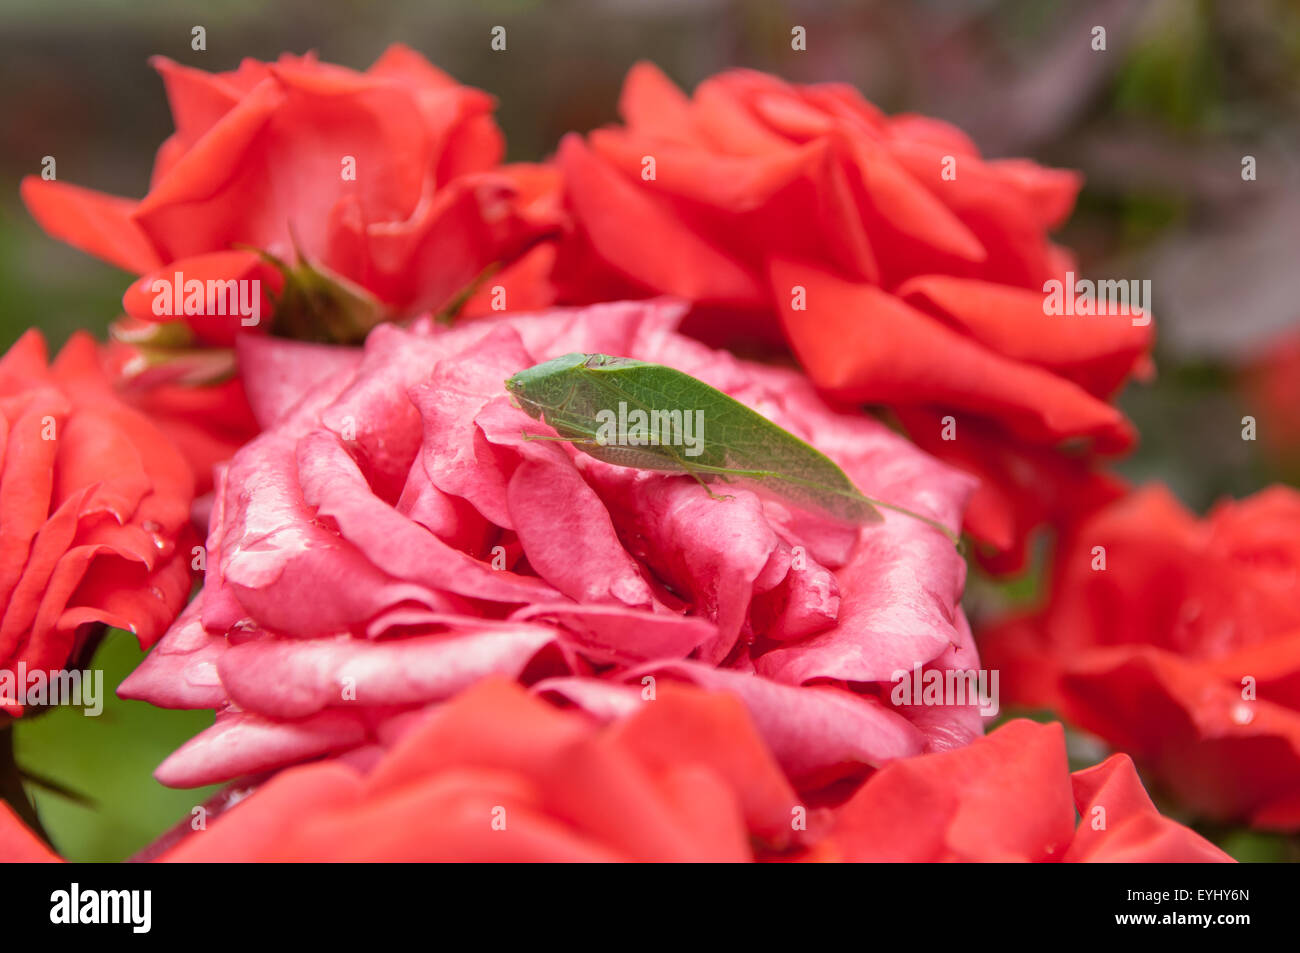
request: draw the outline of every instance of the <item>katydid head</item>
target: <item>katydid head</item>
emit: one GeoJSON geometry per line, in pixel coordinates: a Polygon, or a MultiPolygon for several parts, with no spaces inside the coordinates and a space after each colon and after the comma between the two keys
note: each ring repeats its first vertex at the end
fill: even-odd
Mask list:
{"type": "Polygon", "coordinates": [[[519,371],[505,381],[505,387],[514,403],[534,418],[540,419],[544,412],[553,411],[564,406],[574,391],[576,380],[575,374],[584,366],[589,358],[595,356],[575,352],[519,371]]]}

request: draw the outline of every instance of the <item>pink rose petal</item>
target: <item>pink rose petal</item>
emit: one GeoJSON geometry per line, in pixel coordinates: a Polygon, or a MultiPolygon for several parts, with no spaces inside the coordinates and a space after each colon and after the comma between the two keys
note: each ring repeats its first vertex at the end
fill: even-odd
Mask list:
{"type": "Polygon", "coordinates": [[[323,381],[347,376],[361,362],[361,352],[356,349],[293,341],[283,338],[240,333],[235,339],[245,393],[258,425],[264,430],[273,426],[310,391],[323,381]]]}
{"type": "Polygon", "coordinates": [[[243,709],[277,719],[299,719],[328,708],[422,705],[448,697],[489,674],[499,674],[516,679],[534,656],[557,637],[553,628],[521,623],[510,627],[495,627],[377,642],[346,637],[297,643],[274,640],[249,642],[229,649],[219,664],[222,680],[232,700],[243,709]]]}
{"type": "Polygon", "coordinates": [[[616,605],[585,605],[574,603],[540,603],[519,610],[511,616],[519,621],[540,619],[557,623],[565,629],[559,636],[573,641],[582,654],[596,662],[634,664],[657,658],[687,656],[698,646],[716,636],[717,627],[703,619],[664,613],[654,613],[616,605]]]}
{"type": "Polygon", "coordinates": [[[160,783],[175,787],[195,787],[228,780],[331,753],[345,751],[363,743],[368,735],[364,720],[352,712],[327,711],[298,721],[273,721],[253,714],[234,711],[218,715],[216,723],[187,742],[169,756],[154,773],[160,783]]]}
{"type": "Polygon", "coordinates": [[[118,687],[117,693],[121,698],[140,699],[166,708],[187,709],[218,708],[225,704],[226,695],[218,675],[217,662],[230,647],[223,635],[210,632],[202,626],[199,616],[205,593],[201,593],[190,604],[144,660],[118,687]]]}

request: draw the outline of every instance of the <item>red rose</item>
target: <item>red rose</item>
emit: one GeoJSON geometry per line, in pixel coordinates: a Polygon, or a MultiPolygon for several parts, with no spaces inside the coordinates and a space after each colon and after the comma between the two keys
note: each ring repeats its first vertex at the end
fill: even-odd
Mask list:
{"type": "Polygon", "coordinates": [[[190,835],[161,859],[177,861],[404,861],[742,861],[752,859],[755,841],[771,850],[786,848],[796,839],[792,820],[799,801],[736,698],[675,685],[631,716],[602,729],[580,714],[560,711],[508,683],[488,679],[419,721],[364,774],[354,765],[331,761],[284,771],[201,833],[190,835]],[[267,838],[268,824],[280,833],[267,838]]]}
{"type": "Polygon", "coordinates": [[[956,526],[970,483],[865,415],[834,413],[796,373],[736,360],[673,332],[681,308],[662,302],[606,305],[455,328],[380,326],[361,352],[250,336],[241,343],[245,382],[264,433],[238,452],[217,480],[203,592],[120,691],[164,706],[217,709],[216,724],[172,755],[157,772],[167,784],[194,785],[270,770],[309,758],[382,746],[412,711],[443,700],[486,674],[503,674],[608,719],[633,708],[656,681],[686,681],[740,695],[791,778],[810,786],[902,756],[966,743],[982,730],[974,699],[945,706],[891,697],[895,672],[980,667],[959,604],[966,565],[952,544],[933,527],[895,512],[864,528],[833,526],[741,488],[719,501],[688,476],[612,467],[561,443],[524,440],[523,432],[549,432],[509,402],[503,381],[538,361],[577,351],[625,355],[675,367],[733,395],[832,456],[866,493],[956,526]]]}
{"type": "Polygon", "coordinates": [[[887,117],[845,85],[794,86],[760,73],[736,70],[704,81],[689,100],[653,66],[640,63],[628,76],[619,107],[627,125],[565,139],[557,156],[574,225],[548,278],[562,303],[668,293],[697,303],[686,330],[731,345],[783,336],[817,386],[833,399],[891,407],[920,446],[982,478],[965,523],[998,568],[1017,568],[1027,533],[1042,522],[1064,522],[1083,506],[1116,497],[1119,484],[1095,471],[1093,453],[1123,452],[1134,442],[1133,428],[1107,400],[1131,374],[1145,368],[1152,335],[1147,315],[1059,316],[1045,314],[1045,282],[1063,279],[1070,257],[1045,237],[1069,215],[1079,176],[1020,160],[985,161],[964,134],[945,123],[912,115],[887,117]]]}
{"type": "Polygon", "coordinates": [[[965,748],[893,762],[874,774],[837,813],[831,830],[812,855],[814,859],[866,862],[1220,862],[1232,859],[1195,833],[1160,814],[1149,799],[1128,756],[1116,755],[1093,767],[1069,774],[1062,726],[1016,719],[965,748]]]}
{"type": "Polygon", "coordinates": [[[458,85],[414,52],[399,44],[363,73],[288,54],[273,64],[246,59],[236,71],[212,74],[157,58],[153,63],[164,79],[177,130],[160,148],[148,194],[137,202],[31,176],[23,182],[22,195],[35,218],[50,234],[144,277],[124,295],[125,311],[146,324],[183,319],[202,343],[229,345],[241,328],[271,326],[271,295],[281,295],[276,322],[292,335],[359,339],[375,319],[364,303],[373,296],[388,315],[407,315],[444,306],[488,266],[513,253],[534,231],[516,205],[513,177],[495,171],[504,150],[488,94],[458,85]],[[301,295],[327,294],[329,300],[288,298],[282,273],[261,257],[264,251],[293,267],[306,262],[333,280],[323,293],[311,275],[297,271],[301,295]],[[191,281],[202,291],[189,310],[191,281]]]}
{"type": "MultiPolygon", "coordinates": [[[[740,704],[728,695],[675,686],[608,726],[553,708],[511,684],[489,679],[419,719],[388,752],[368,766],[334,760],[289,768],[235,803],[221,797],[205,830],[193,831],[187,822],[144,855],[171,862],[504,861],[522,862],[806,860],[1219,862],[1231,859],[1207,841],[1154,810],[1127,758],[1120,754],[1095,767],[1069,775],[1061,726],[1016,721],[962,749],[892,762],[871,778],[841,808],[809,807],[796,795],[740,704]]],[[[49,861],[57,858],[0,803],[0,861],[49,861]]]]}
{"type": "Polygon", "coordinates": [[[1300,493],[1278,486],[1242,501],[1223,503],[1199,521],[1162,488],[1152,486],[1094,515],[1059,553],[1047,608],[995,628],[981,641],[989,664],[1002,670],[1006,701],[1048,707],[1132,756],[1190,808],[1215,819],[1247,819],[1259,827],[1300,830],[1300,542],[1300,493]]]}
{"type": "Polygon", "coordinates": [[[231,376],[234,360],[220,349],[199,349],[184,355],[168,353],[157,373],[148,368],[145,353],[121,341],[114,341],[101,348],[102,361],[120,399],[147,416],[168,437],[190,465],[194,475],[196,496],[211,492],[215,468],[256,435],[258,428],[248,403],[240,376],[231,376]],[[187,380],[186,369],[194,372],[195,381],[187,380]]]}
{"type": "Polygon", "coordinates": [[[0,674],[7,682],[0,709],[21,713],[22,672],[55,672],[77,653],[97,622],[133,631],[143,647],[152,644],[174,619],[189,595],[192,531],[187,528],[193,485],[189,469],[173,445],[148,419],[116,398],[100,364],[96,345],[88,335],[75,334],[52,365],[47,365],[45,345],[40,333],[30,330],[0,360],[0,586],[0,674]]]}
{"type": "Polygon", "coordinates": [[[1262,351],[1246,366],[1243,382],[1249,411],[1256,419],[1256,436],[1270,454],[1286,467],[1300,469],[1300,329],[1291,329],[1268,340],[1262,351]]]}

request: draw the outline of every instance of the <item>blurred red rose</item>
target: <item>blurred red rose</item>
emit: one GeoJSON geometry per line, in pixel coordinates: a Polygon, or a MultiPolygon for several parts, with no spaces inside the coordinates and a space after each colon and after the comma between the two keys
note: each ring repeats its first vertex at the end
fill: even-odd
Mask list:
{"type": "Polygon", "coordinates": [[[843,466],[863,492],[956,526],[971,482],[861,413],[834,413],[795,372],[743,362],[674,333],[680,306],[654,302],[613,304],[454,328],[379,326],[362,351],[251,337],[241,341],[244,380],[264,433],[238,452],[216,482],[204,589],[160,645],[122,685],[121,694],[169,707],[216,709],[216,724],[170,756],[157,773],[168,785],[191,786],[261,772],[310,758],[383,747],[411,711],[445,699],[482,676],[501,673],[607,719],[636,707],[658,679],[684,681],[740,695],[781,763],[798,784],[814,785],[900,757],[966,743],[982,731],[977,704],[894,705],[889,682],[912,667],[979,669],[959,600],[966,570],[961,555],[938,530],[896,512],[864,528],[837,526],[742,489],[719,501],[688,476],[611,467],[560,443],[524,440],[523,433],[551,431],[510,404],[505,378],[539,361],[575,351],[625,355],[678,368],[718,387],[820,448],[843,466]]]}
{"type": "MultiPolygon", "coordinates": [[[[841,808],[807,807],[791,787],[741,704],[726,694],[668,685],[661,697],[603,728],[574,712],[559,711],[510,684],[489,679],[423,717],[369,770],[335,760],[290,768],[220,812],[201,832],[183,825],[144,855],[170,862],[506,861],[519,862],[634,861],[912,861],[1221,862],[1231,858],[1194,833],[1155,811],[1127,757],[1118,755],[1095,767],[1069,775],[1061,727],[1016,721],[962,749],[892,762],[876,774],[841,808]]],[[[37,861],[58,859],[0,803],[0,861],[37,861]]]]}
{"type": "Polygon", "coordinates": [[[33,176],[24,181],[21,192],[32,214],[50,234],[144,277],[124,295],[124,310],[138,322],[185,321],[200,343],[229,345],[243,326],[270,327],[273,295],[278,296],[275,321],[281,333],[331,340],[359,340],[378,317],[408,315],[445,306],[487,267],[515,253],[536,231],[514,199],[518,191],[510,174],[497,170],[504,148],[489,95],[458,84],[405,46],[394,45],[365,73],[286,54],[273,64],[247,59],[234,72],[208,73],[161,58],[153,60],[164,81],[177,130],[158,151],[148,195],[136,202],[33,176]],[[269,253],[293,268],[293,289],[261,253],[269,253]],[[191,314],[189,282],[200,282],[191,314]]]}
{"type": "Polygon", "coordinates": [[[1001,670],[1005,702],[1049,707],[1133,757],[1185,805],[1213,819],[1246,819],[1263,828],[1300,830],[1300,492],[1277,486],[1242,501],[1221,503],[1203,520],[1196,519],[1162,487],[1150,487],[1097,513],[1059,553],[1047,608],[997,626],[980,641],[989,665],[1001,670]]]}
{"type": "Polygon", "coordinates": [[[811,855],[814,859],[871,862],[1231,862],[1230,857],[1191,830],[1159,814],[1144,789],[1129,757],[1115,754],[1099,765],[1069,774],[1062,725],[1013,720],[965,748],[893,762],[874,774],[836,814],[832,829],[811,855]]]}
{"type": "Polygon", "coordinates": [[[1249,402],[1248,411],[1257,418],[1257,438],[1267,450],[1282,466],[1300,473],[1300,329],[1290,329],[1272,339],[1248,365],[1243,376],[1244,394],[1249,402]]]}
{"type": "MultiPolygon", "coordinates": [[[[189,596],[192,532],[187,528],[193,487],[190,471],[172,443],[146,417],[118,400],[103,372],[96,344],[87,334],[76,334],[50,366],[41,334],[30,330],[0,360],[0,601],[0,668],[17,687],[22,672],[57,672],[75,655],[98,622],[132,631],[143,646],[150,646],[172,622],[189,596]]],[[[17,715],[22,709],[7,692],[0,708],[17,715]]]]}
{"type": "Polygon", "coordinates": [[[565,240],[532,252],[533,286],[564,304],[671,293],[697,304],[684,330],[733,349],[783,337],[819,388],[832,399],[891,407],[916,443],[982,479],[965,521],[993,568],[1019,568],[1027,534],[1041,523],[1065,523],[1085,507],[1117,497],[1121,484],[1096,470],[1096,455],[1123,452],[1134,442],[1133,428],[1108,400],[1130,375],[1148,370],[1149,317],[1045,315],[1045,283],[1072,268],[1069,256],[1045,237],[1071,212],[1080,177],[1022,160],[985,160],[959,129],[915,114],[887,117],[844,84],[794,86],[758,72],[733,71],[705,80],[689,99],[653,66],[640,63],[627,78],[619,106],[626,125],[565,139],[557,156],[573,226],[565,240]]]}

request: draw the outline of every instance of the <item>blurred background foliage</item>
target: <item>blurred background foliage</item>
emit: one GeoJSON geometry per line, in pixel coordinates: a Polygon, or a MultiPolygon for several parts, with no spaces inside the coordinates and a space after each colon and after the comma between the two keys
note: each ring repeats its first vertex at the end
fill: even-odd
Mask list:
{"type": "Polygon", "coordinates": [[[164,711],[144,702],[119,700],[113,690],[144,657],[131,634],[113,629],[103,641],[88,668],[104,672],[104,708],[98,716],[86,716],[79,707],[63,706],[23,720],[16,731],[14,758],[24,771],[49,783],[29,783],[28,789],[46,833],[60,854],[71,861],[116,861],[132,856],[178,822],[189,822],[193,808],[203,803],[217,789],[173,790],[154,782],[150,772],[173,750],[213,722],[210,711],[164,711]]]}
{"type": "MultiPolygon", "coordinates": [[[[1134,481],[1162,480],[1197,511],[1224,495],[1243,496],[1273,481],[1297,482],[1299,473],[1240,435],[1242,415],[1255,412],[1236,383],[1276,333],[1300,323],[1300,0],[550,0],[223,0],[220,4],[162,0],[0,0],[0,343],[6,348],[29,326],[41,327],[56,347],[77,327],[102,333],[117,311],[129,276],[43,236],[20,205],[16,183],[53,154],[62,180],[129,196],[145,193],[154,150],[172,130],[161,84],[146,63],[156,53],[209,70],[233,68],[241,59],[315,50],[325,59],[363,69],[393,40],[412,45],[458,79],[496,94],[510,160],[536,160],[551,153],[562,134],[615,121],[618,90],[631,63],[652,59],[688,90],[709,74],[734,66],[756,67],[798,82],[848,81],[887,111],[914,111],[949,119],[965,129],[989,156],[1023,156],[1083,171],[1087,182],[1074,217],[1057,238],[1077,252],[1085,276],[1151,278],[1158,335],[1156,380],[1130,386],[1120,400],[1142,433],[1142,447],[1119,468],[1134,481]],[[489,52],[489,30],[498,23],[508,27],[508,53],[489,52]],[[1107,27],[1107,51],[1095,54],[1088,45],[1094,24],[1107,27]],[[1246,154],[1257,157],[1258,181],[1243,184],[1240,163],[1246,154]],[[808,53],[790,51],[793,24],[807,27],[808,53]],[[207,51],[189,47],[194,25],[207,29],[207,51]]],[[[148,777],[153,765],[212,716],[161,711],[115,699],[98,720],[60,711],[22,723],[17,740],[20,763],[92,798],[88,806],[40,789],[34,795],[57,847],[74,859],[111,860],[129,856],[188,813],[208,792],[167,792],[148,777]]],[[[1208,832],[1242,859],[1296,859],[1296,841],[1230,831],[1208,832]]],[[[140,657],[128,637],[113,632],[96,657],[114,686],[140,657]]],[[[1015,600],[1034,596],[1034,576],[994,595],[1015,600]]]]}

